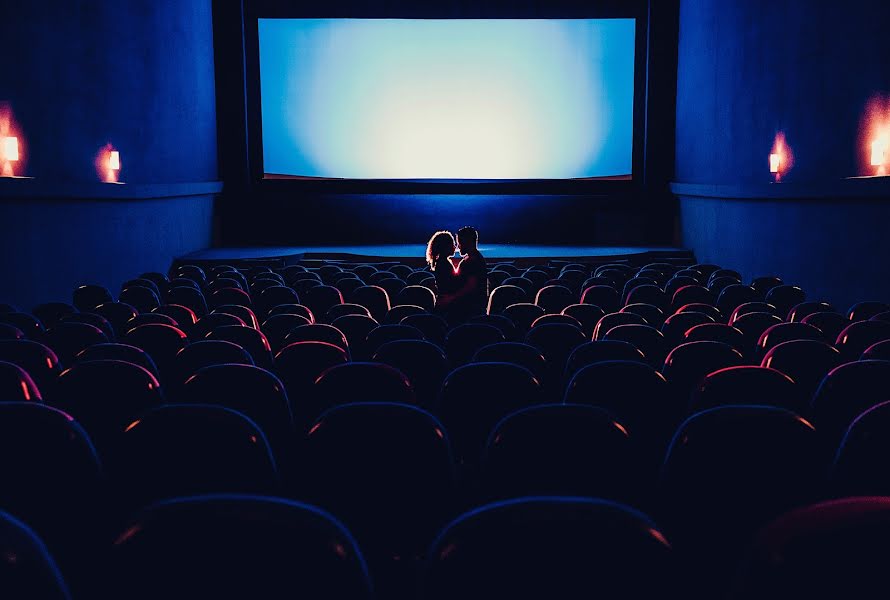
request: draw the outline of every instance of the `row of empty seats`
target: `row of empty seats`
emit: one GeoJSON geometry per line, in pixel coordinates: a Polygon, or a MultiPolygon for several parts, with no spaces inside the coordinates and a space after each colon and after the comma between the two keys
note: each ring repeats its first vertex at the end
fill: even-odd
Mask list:
{"type": "Polygon", "coordinates": [[[520,593],[577,595],[580,589],[639,598],[684,589],[693,595],[761,597],[779,588],[772,562],[741,559],[755,531],[788,511],[821,512],[879,520],[887,513],[883,499],[860,497],[890,495],[885,456],[890,448],[890,305],[863,301],[843,313],[772,276],[743,284],[740,274],[712,265],[493,264],[488,312],[465,323],[449,323],[436,312],[433,274],[410,266],[332,263],[277,268],[182,265],[168,275],[150,272],[124,283],[116,301],[106,288],[88,285],[75,289],[71,303],[45,303],[28,313],[0,305],[0,443],[18,460],[7,463],[0,507],[35,529],[63,570],[49,578],[83,596],[109,583],[99,573],[111,563],[122,581],[147,580],[142,597],[224,594],[282,598],[296,585],[286,567],[299,557],[301,574],[326,573],[305,590],[340,597],[449,597],[520,593]],[[237,546],[266,548],[250,558],[230,553],[237,546]],[[84,549],[94,550],[102,561],[84,561],[84,549]],[[232,537],[217,547],[220,527],[232,537]],[[734,570],[740,563],[752,571],[741,577],[734,570]],[[289,549],[274,557],[269,544],[289,549]]]}

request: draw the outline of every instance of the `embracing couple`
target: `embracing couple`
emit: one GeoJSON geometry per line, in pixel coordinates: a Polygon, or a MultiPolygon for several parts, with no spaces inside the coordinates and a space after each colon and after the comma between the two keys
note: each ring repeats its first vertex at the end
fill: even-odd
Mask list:
{"type": "Polygon", "coordinates": [[[478,249],[478,231],[472,227],[463,227],[458,231],[456,239],[449,231],[439,231],[432,236],[427,246],[426,261],[435,275],[437,289],[436,308],[450,323],[463,322],[472,317],[486,312],[488,297],[488,283],[486,262],[478,249]],[[456,251],[460,251],[460,256],[454,256],[456,251]]]}

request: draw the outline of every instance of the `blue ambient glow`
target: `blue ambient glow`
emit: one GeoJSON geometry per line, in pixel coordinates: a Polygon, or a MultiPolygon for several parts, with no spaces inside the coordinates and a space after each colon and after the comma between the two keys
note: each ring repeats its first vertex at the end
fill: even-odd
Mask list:
{"type": "Polygon", "coordinates": [[[259,19],[259,34],[264,172],[268,175],[369,179],[550,179],[630,176],[632,169],[635,21],[631,19],[537,20],[297,19],[259,19]]]}

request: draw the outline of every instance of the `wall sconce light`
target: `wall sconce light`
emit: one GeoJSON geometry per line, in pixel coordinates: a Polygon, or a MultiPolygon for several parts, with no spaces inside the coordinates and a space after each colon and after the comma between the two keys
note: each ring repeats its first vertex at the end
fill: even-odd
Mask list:
{"type": "Polygon", "coordinates": [[[120,156],[119,151],[112,151],[109,153],[108,164],[108,168],[113,171],[119,171],[121,167],[120,156]]]}
{"type": "Polygon", "coordinates": [[[792,151],[786,140],[784,133],[780,131],[776,134],[772,148],[769,155],[769,169],[774,182],[779,183],[787,172],[793,167],[794,159],[792,151]]]}
{"type": "Polygon", "coordinates": [[[2,137],[2,144],[0,144],[0,161],[16,162],[20,160],[18,138],[13,136],[2,137]]]}
{"type": "Polygon", "coordinates": [[[881,137],[871,142],[871,158],[870,162],[871,166],[880,168],[888,164],[888,151],[890,151],[890,139],[887,137],[881,137]]]}

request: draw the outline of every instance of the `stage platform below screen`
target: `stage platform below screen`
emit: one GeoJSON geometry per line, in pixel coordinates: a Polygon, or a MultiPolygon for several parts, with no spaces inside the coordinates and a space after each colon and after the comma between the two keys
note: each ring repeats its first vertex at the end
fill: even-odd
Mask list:
{"type": "MultiPolygon", "coordinates": [[[[413,244],[397,245],[317,246],[221,248],[206,249],[178,258],[173,266],[187,263],[210,267],[221,264],[230,264],[234,266],[265,266],[277,268],[293,264],[310,265],[321,262],[365,263],[374,264],[399,263],[420,267],[424,265],[425,245],[413,244]]],[[[696,261],[692,251],[675,247],[658,247],[636,246],[629,247],[597,246],[574,246],[483,244],[479,248],[489,263],[510,262],[518,266],[545,263],[579,262],[595,264],[620,263],[638,266],[656,262],[663,262],[675,264],[691,264],[696,261]]]]}

